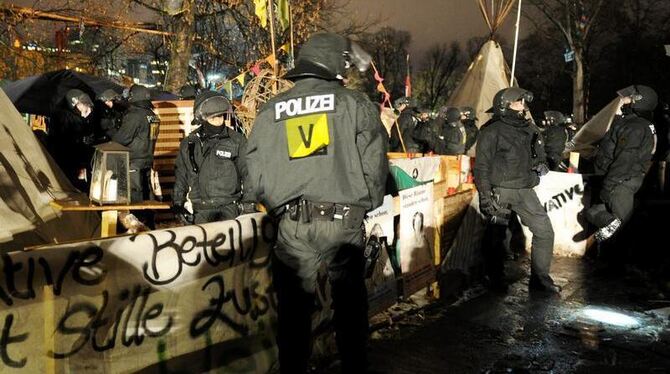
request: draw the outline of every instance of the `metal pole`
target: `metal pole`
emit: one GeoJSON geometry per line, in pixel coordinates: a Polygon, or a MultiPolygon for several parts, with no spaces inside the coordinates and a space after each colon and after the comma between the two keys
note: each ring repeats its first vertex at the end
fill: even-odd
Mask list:
{"type": "Polygon", "coordinates": [[[268,8],[270,25],[271,35],[271,42],[273,61],[273,77],[274,81],[272,85],[272,90],[273,94],[277,94],[278,88],[278,67],[276,55],[275,38],[274,20],[273,3],[274,0],[268,0],[268,8]]]}
{"type": "Polygon", "coordinates": [[[522,0],[518,0],[518,10],[516,23],[515,36],[514,46],[513,59],[511,74],[510,81],[510,87],[514,86],[515,71],[518,45],[518,41],[520,21],[521,10],[522,0]]]}

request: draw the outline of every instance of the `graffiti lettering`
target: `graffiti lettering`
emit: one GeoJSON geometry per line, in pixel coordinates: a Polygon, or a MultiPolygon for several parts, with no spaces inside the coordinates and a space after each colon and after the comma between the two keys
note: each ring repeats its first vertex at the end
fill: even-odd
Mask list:
{"type": "Polygon", "coordinates": [[[560,209],[567,203],[584,194],[583,186],[580,184],[576,184],[576,185],[567,189],[556,195],[552,196],[550,200],[549,200],[543,204],[545,211],[549,212],[560,209]]]}
{"type": "Polygon", "coordinates": [[[58,359],[67,358],[77,353],[90,341],[93,349],[97,352],[102,352],[114,348],[119,340],[123,346],[128,347],[133,345],[140,346],[143,342],[145,337],[156,338],[168,334],[173,324],[173,316],[168,316],[164,326],[158,329],[150,329],[149,322],[162,316],[164,305],[156,302],[147,308],[147,303],[151,292],[151,288],[137,286],[131,291],[125,290],[118,295],[119,306],[113,314],[113,320],[105,316],[109,301],[109,294],[107,290],[102,291],[102,305],[99,307],[92,303],[86,302],[81,302],[71,305],[59,321],[56,330],[56,340],[61,335],[76,337],[75,342],[70,350],[66,352],[60,352],[48,351],[49,356],[58,359]],[[105,335],[111,329],[112,333],[107,341],[100,343],[97,338],[100,330],[105,335]],[[70,324],[81,319],[76,317],[82,315],[87,320],[86,324],[70,324]],[[121,337],[117,335],[121,327],[121,337]]]}
{"type": "MultiPolygon", "coordinates": [[[[71,274],[73,280],[81,285],[92,286],[99,284],[104,280],[106,272],[96,267],[103,257],[102,248],[95,246],[91,246],[82,252],[78,251],[70,252],[65,262],[59,271],[57,277],[54,282],[52,267],[44,258],[40,257],[36,261],[41,266],[45,284],[53,286],[54,295],[61,295],[62,287],[67,275],[71,274]]],[[[25,288],[21,290],[18,289],[16,280],[24,268],[24,262],[16,262],[7,254],[2,255],[4,278],[7,292],[0,286],[0,299],[8,306],[13,305],[15,299],[29,300],[36,298],[35,287],[35,259],[31,257],[27,259],[25,282],[25,288]]]]}
{"type": "Polygon", "coordinates": [[[4,365],[13,368],[21,368],[25,366],[27,361],[25,357],[17,361],[12,359],[9,354],[9,345],[22,342],[28,338],[28,333],[21,334],[13,336],[11,334],[11,330],[14,319],[13,313],[6,316],[0,339],[0,356],[4,365]]]}
{"type": "Polygon", "coordinates": [[[226,290],[223,276],[219,275],[215,275],[208,280],[202,287],[203,292],[212,286],[216,288],[216,296],[210,299],[210,307],[196,314],[191,323],[190,330],[191,336],[195,338],[207,332],[213,325],[216,321],[220,321],[241,335],[249,335],[249,327],[243,324],[237,322],[224,311],[224,306],[228,303],[232,301],[236,314],[250,317],[254,321],[265,314],[277,304],[272,299],[273,291],[269,285],[262,294],[258,292],[259,282],[253,282],[250,287],[246,287],[241,291],[242,297],[242,301],[238,297],[238,292],[234,289],[226,290]]]}
{"type": "MultiPolygon", "coordinates": [[[[195,267],[201,264],[203,258],[212,268],[224,264],[231,267],[244,262],[250,262],[251,267],[262,267],[266,264],[254,262],[255,253],[259,243],[258,231],[258,223],[252,218],[252,228],[251,243],[246,246],[243,239],[245,235],[242,231],[242,224],[236,220],[237,230],[230,228],[227,233],[218,233],[212,239],[208,239],[207,231],[201,226],[196,226],[201,232],[201,240],[193,236],[187,236],[178,242],[176,233],[172,230],[167,230],[169,237],[161,242],[155,234],[149,233],[142,233],[130,239],[135,242],[143,238],[149,238],[153,246],[153,253],[150,261],[143,265],[144,278],[153,285],[164,285],[174,282],[182,273],[185,267],[195,267]]],[[[261,223],[261,236],[264,241],[268,242],[275,240],[267,226],[273,223],[265,216],[261,223]]]]}

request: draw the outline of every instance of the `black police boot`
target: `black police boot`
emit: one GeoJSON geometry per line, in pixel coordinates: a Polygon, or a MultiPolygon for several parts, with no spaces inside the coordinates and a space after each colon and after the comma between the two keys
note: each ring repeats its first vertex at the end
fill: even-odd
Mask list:
{"type": "Polygon", "coordinates": [[[558,295],[563,289],[558,285],[557,285],[550,279],[547,281],[542,281],[538,276],[531,275],[529,283],[529,292],[535,292],[547,294],[553,294],[558,295]]]}

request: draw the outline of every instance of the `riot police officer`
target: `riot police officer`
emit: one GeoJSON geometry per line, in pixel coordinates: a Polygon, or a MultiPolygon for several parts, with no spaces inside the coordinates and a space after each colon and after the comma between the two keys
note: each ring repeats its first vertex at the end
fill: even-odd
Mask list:
{"type": "Polygon", "coordinates": [[[465,153],[466,136],[466,131],[461,119],[461,111],[457,108],[453,107],[445,108],[441,109],[439,115],[432,121],[431,125],[426,128],[431,130],[423,133],[424,138],[431,152],[440,155],[460,155],[465,153]]]}
{"type": "Polygon", "coordinates": [[[102,133],[98,138],[111,138],[118,130],[121,126],[123,117],[127,108],[127,104],[123,102],[121,95],[112,89],[108,89],[101,94],[97,96],[97,100],[102,103],[102,112],[100,115],[100,122],[99,129],[102,133]]]}
{"type": "Polygon", "coordinates": [[[391,130],[390,139],[390,150],[393,152],[400,152],[415,153],[421,152],[421,147],[414,138],[414,131],[418,121],[415,101],[407,97],[403,97],[398,99],[394,102],[394,106],[399,113],[399,115],[391,130]],[[398,129],[402,137],[402,142],[398,133],[398,129]],[[403,151],[403,142],[406,148],[403,151]]]}
{"type": "Polygon", "coordinates": [[[657,94],[652,88],[641,85],[633,85],[616,92],[621,98],[622,105],[610,128],[601,141],[595,159],[595,166],[596,174],[605,176],[599,196],[603,203],[594,205],[587,211],[586,219],[598,228],[594,238],[600,242],[611,238],[631,217],[633,212],[634,198],[635,193],[639,190],[648,171],[656,148],[656,131],[653,123],[648,120],[656,107],[658,102],[657,94]]]}
{"type": "Polygon", "coordinates": [[[231,102],[223,95],[212,91],[199,93],[194,102],[194,123],[201,126],[180,142],[180,150],[175,163],[175,183],[173,191],[173,206],[175,211],[185,223],[204,223],[237,218],[240,213],[239,207],[242,195],[242,182],[246,174],[245,162],[243,157],[246,141],[244,136],[225,125],[227,116],[229,121],[233,115],[231,102]],[[192,203],[193,216],[183,207],[188,195],[192,203]]]}
{"type": "Polygon", "coordinates": [[[148,88],[137,84],[130,87],[128,100],[129,107],[123,116],[120,128],[111,136],[112,140],[130,149],[130,170],[131,202],[136,203],[151,199],[151,189],[150,174],[153,163],[153,150],[151,136],[151,125],[156,119],[148,88]]]}
{"type": "Polygon", "coordinates": [[[469,151],[476,142],[479,132],[479,130],[476,124],[477,119],[475,111],[472,107],[466,107],[461,107],[461,120],[465,128],[466,136],[465,151],[469,151]]]}
{"type": "Polygon", "coordinates": [[[314,308],[317,273],[322,263],[326,264],[332,288],[336,337],[344,372],[361,372],[365,370],[368,329],[366,288],[364,282],[364,238],[361,230],[365,213],[382,204],[388,167],[386,156],[387,136],[376,108],[364,94],[344,87],[343,82],[349,68],[355,66],[364,71],[370,63],[370,56],[351,40],[336,34],[320,33],[311,36],[301,49],[295,68],[286,74],[286,78],[295,81],[295,87],[269,101],[260,111],[248,140],[247,161],[249,177],[245,184],[246,198],[255,197],[278,219],[278,240],[273,259],[274,286],[277,292],[279,325],[278,342],[281,373],[306,373],[311,349],[311,316],[314,308]]]}
{"type": "Polygon", "coordinates": [[[68,90],[63,100],[55,110],[48,123],[48,136],[47,141],[48,149],[51,155],[73,185],[82,191],[88,191],[90,172],[90,164],[93,153],[92,145],[94,141],[93,116],[93,102],[88,94],[78,89],[68,90]]]}
{"type": "Polygon", "coordinates": [[[559,293],[561,288],[555,284],[549,274],[553,250],[554,234],[551,222],[538,197],[533,188],[539,184],[540,176],[547,173],[543,143],[539,129],[527,117],[527,103],[532,100],[532,92],[516,87],[500,90],[494,97],[492,110],[494,114],[493,119],[480,131],[474,169],[475,183],[479,192],[481,212],[493,223],[500,221],[505,222],[511,211],[516,213],[533,234],[529,290],[559,293]]]}
{"type": "Polygon", "coordinates": [[[567,171],[567,166],[563,161],[564,159],[563,154],[569,139],[569,135],[567,126],[568,122],[567,117],[562,113],[558,111],[544,111],[546,125],[543,134],[545,141],[545,151],[549,168],[553,171],[567,171]]]}

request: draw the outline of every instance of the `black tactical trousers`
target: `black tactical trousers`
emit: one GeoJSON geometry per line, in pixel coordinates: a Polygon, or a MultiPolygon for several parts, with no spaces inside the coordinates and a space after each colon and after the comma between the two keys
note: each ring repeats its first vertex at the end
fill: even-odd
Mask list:
{"type": "Polygon", "coordinates": [[[152,199],[151,178],[150,176],[151,172],[151,168],[146,168],[144,169],[132,169],[129,174],[130,178],[131,198],[131,203],[139,203],[143,201],[152,199]]]}
{"type": "Polygon", "coordinates": [[[194,206],[194,224],[200,224],[219,221],[231,220],[237,218],[239,215],[239,206],[235,203],[230,203],[217,206],[209,206],[205,208],[194,206]]]}
{"type": "Polygon", "coordinates": [[[528,227],[533,235],[532,240],[531,263],[531,281],[540,283],[544,285],[552,285],[553,282],[549,274],[553,254],[554,236],[553,228],[550,220],[547,214],[533,189],[511,189],[495,187],[494,193],[501,207],[507,207],[518,215],[524,225],[528,227]]]}
{"type": "Polygon", "coordinates": [[[368,314],[367,295],[364,280],[364,262],[363,251],[364,241],[361,224],[345,223],[341,220],[303,222],[299,220],[294,221],[284,214],[279,224],[277,245],[273,259],[273,280],[278,299],[278,333],[277,342],[279,349],[280,372],[286,374],[299,374],[307,372],[311,352],[312,336],[312,319],[316,304],[315,296],[318,272],[322,263],[325,263],[330,283],[337,345],[342,361],[342,371],[348,373],[362,373],[366,368],[366,351],[368,335],[368,314]]]}
{"type": "Polygon", "coordinates": [[[602,203],[594,205],[586,211],[586,217],[589,222],[599,228],[606,226],[616,218],[621,220],[622,224],[627,222],[631,217],[633,213],[635,193],[639,190],[645,177],[640,176],[616,183],[608,183],[607,178],[605,181],[599,195],[602,203]]]}

